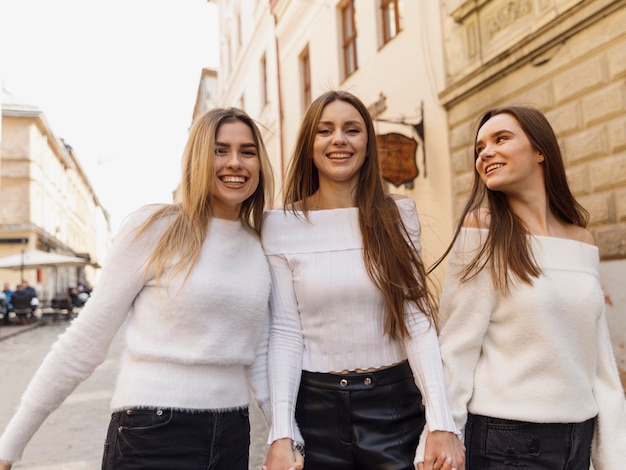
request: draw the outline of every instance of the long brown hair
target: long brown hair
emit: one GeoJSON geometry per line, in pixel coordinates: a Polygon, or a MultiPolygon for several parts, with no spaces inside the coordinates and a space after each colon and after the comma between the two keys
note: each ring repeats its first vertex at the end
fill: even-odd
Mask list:
{"type": "MultiPolygon", "coordinates": [[[[512,211],[503,192],[488,190],[474,166],[473,184],[470,195],[462,213],[452,241],[442,257],[437,261],[432,269],[442,262],[451,249],[466,219],[487,205],[489,212],[488,235],[479,252],[466,268],[462,280],[464,281],[472,278],[489,263],[494,286],[504,295],[508,294],[510,278],[532,285],[532,280],[542,273],[534,258],[528,238],[529,232],[522,220],[512,211]]],[[[543,155],[544,181],[549,209],[553,215],[563,222],[586,227],[589,217],[588,213],[575,199],[568,185],[560,148],[555,134],[547,118],[536,108],[521,106],[506,106],[487,111],[479,119],[475,134],[474,143],[482,126],[490,119],[499,114],[509,114],[517,120],[533,147],[543,155]]],[[[474,147],[474,162],[478,157],[474,147]]]]}
{"type": "Polygon", "coordinates": [[[212,203],[214,188],[216,137],[220,126],[226,123],[241,122],[248,126],[252,132],[261,164],[259,183],[254,193],[242,203],[239,215],[242,224],[258,236],[261,232],[263,210],[266,203],[271,204],[273,200],[274,183],[271,165],[259,130],[254,120],[241,109],[232,108],[214,108],[199,116],[192,124],[184,151],[182,166],[181,199],[180,203],[162,205],[140,226],[137,233],[137,238],[154,222],[165,217],[172,218],[157,244],[145,267],[146,271],[154,266],[157,279],[162,275],[167,262],[178,256],[178,260],[173,268],[173,273],[178,273],[187,268],[187,275],[198,260],[202,244],[207,234],[211,218],[213,214],[212,203]]]}
{"type": "Polygon", "coordinates": [[[284,196],[284,208],[294,211],[295,202],[306,217],[309,211],[308,198],[319,189],[319,173],[313,162],[313,146],[320,118],[324,109],[329,103],[339,100],[351,105],[361,114],[367,129],[368,141],[365,161],[359,172],[355,198],[358,209],[359,225],[363,241],[364,261],[369,276],[377,287],[382,291],[387,302],[388,312],[385,319],[384,331],[393,338],[404,338],[409,335],[404,316],[406,302],[412,303],[435,321],[432,297],[427,287],[425,270],[419,253],[412,244],[395,202],[390,196],[385,194],[381,173],[375,131],[371,117],[366,107],[356,96],[344,91],[329,91],[318,97],[308,108],[299,130],[295,148],[289,165],[284,196]]]}

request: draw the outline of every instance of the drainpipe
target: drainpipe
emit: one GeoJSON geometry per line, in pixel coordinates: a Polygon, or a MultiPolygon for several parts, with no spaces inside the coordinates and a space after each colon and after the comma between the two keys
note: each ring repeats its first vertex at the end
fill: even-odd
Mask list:
{"type": "MultiPolygon", "coordinates": [[[[280,181],[282,182],[284,177],[285,163],[284,141],[283,136],[283,107],[282,98],[281,75],[281,71],[279,51],[279,42],[277,34],[277,29],[278,19],[273,7],[277,0],[269,0],[270,11],[274,20],[274,35],[275,43],[276,65],[278,100],[278,115],[280,158],[280,181]]],[[[281,191],[282,189],[282,184],[281,185],[281,191]]]]}

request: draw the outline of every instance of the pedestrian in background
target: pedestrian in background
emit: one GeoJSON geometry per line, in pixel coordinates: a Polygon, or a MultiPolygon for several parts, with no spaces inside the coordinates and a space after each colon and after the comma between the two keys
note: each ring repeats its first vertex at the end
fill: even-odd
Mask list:
{"type": "Polygon", "coordinates": [[[20,457],[29,440],[50,413],[102,362],[117,331],[126,322],[126,344],[111,403],[112,413],[103,454],[103,468],[200,469],[248,470],[249,441],[249,385],[267,418],[269,411],[266,360],[269,313],[270,271],[259,240],[264,205],[274,200],[271,167],[256,123],[241,110],[231,108],[211,110],[194,121],[184,153],[180,203],[145,206],[130,215],[117,235],[98,284],[82,312],[52,348],[26,390],[17,411],[0,439],[0,468],[7,469],[20,457]]]}
{"type": "Polygon", "coordinates": [[[425,468],[463,468],[464,450],[449,410],[434,318],[435,311],[428,292],[420,250],[420,228],[415,204],[411,199],[386,195],[381,177],[375,133],[371,117],[360,99],[345,91],[330,91],[317,98],[309,107],[300,128],[286,183],[284,209],[266,212],[262,240],[271,266],[273,279],[269,365],[272,411],[267,470],[301,468],[301,459],[295,465],[294,446],[299,452],[305,444],[305,470],[413,469],[418,441],[425,420],[432,430],[427,443],[425,468]]]}
{"type": "Polygon", "coordinates": [[[20,289],[25,291],[27,295],[33,298],[37,297],[37,293],[34,287],[30,286],[27,280],[23,279],[21,284],[20,289]]]}
{"type": "Polygon", "coordinates": [[[600,282],[598,249],[587,227],[588,214],[575,199],[568,186],[559,144],[549,123],[541,112],[531,107],[510,106],[487,111],[479,120],[474,149],[475,167],[473,186],[449,251],[450,257],[440,303],[440,341],[450,399],[457,426],[465,431],[468,470],[518,468],[588,470],[592,459],[595,470],[619,470],[626,463],[626,405],[607,327],[604,296],[600,282]]]}
{"type": "Polygon", "coordinates": [[[16,287],[16,289],[11,296],[11,310],[14,312],[19,324],[24,325],[29,324],[39,304],[39,300],[36,293],[35,289],[26,282],[28,281],[24,280],[16,287]]]}
{"type": "Polygon", "coordinates": [[[11,311],[12,307],[11,301],[11,297],[14,291],[10,288],[10,284],[6,281],[3,285],[3,289],[0,294],[3,318],[3,324],[10,324],[9,317],[9,312],[11,311]]]}

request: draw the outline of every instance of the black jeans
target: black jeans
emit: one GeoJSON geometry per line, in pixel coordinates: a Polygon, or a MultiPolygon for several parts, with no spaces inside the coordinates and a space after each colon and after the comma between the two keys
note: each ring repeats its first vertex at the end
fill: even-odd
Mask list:
{"type": "Polygon", "coordinates": [[[466,470],[504,470],[521,469],[544,470],[589,470],[592,440],[594,431],[594,418],[581,423],[534,423],[487,417],[469,413],[465,432],[466,456],[466,470]]]}
{"type": "Polygon", "coordinates": [[[314,373],[303,371],[296,409],[296,419],[305,441],[305,470],[413,470],[414,455],[425,420],[421,394],[416,386],[409,366],[406,362],[400,365],[370,373],[338,374],[314,373]]]}
{"type": "Polygon", "coordinates": [[[174,411],[170,409],[130,409],[112,414],[104,448],[102,470],[133,470],[137,469],[164,470],[248,470],[250,435],[249,412],[247,408],[229,411],[174,411]]]}

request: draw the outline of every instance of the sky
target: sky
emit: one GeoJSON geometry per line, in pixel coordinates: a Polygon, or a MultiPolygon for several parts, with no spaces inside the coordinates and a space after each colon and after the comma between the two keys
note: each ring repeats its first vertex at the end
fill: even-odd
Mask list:
{"type": "Polygon", "coordinates": [[[125,216],[142,205],[154,202],[172,202],[172,193],[180,180],[181,158],[192,117],[202,68],[217,68],[219,61],[217,6],[204,0],[0,0],[0,80],[5,90],[19,99],[41,109],[55,135],[72,147],[100,202],[110,215],[113,234],[117,231],[125,216]]]}

